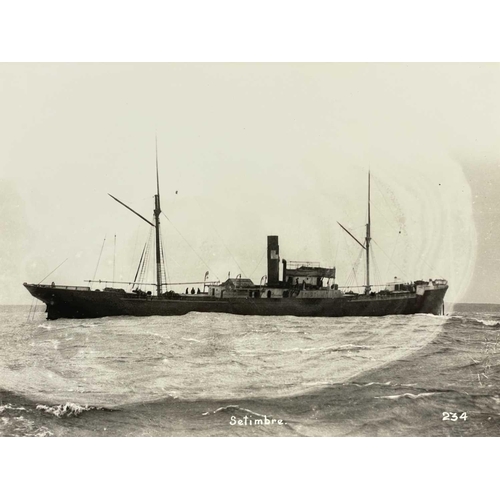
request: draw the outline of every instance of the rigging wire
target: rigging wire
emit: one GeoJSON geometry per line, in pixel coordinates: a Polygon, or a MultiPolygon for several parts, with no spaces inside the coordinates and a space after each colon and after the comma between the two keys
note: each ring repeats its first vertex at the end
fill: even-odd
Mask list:
{"type": "Polygon", "coordinates": [[[138,282],[144,282],[145,280],[145,276],[148,276],[150,255],[151,251],[150,250],[152,245],[151,244],[152,237],[153,233],[151,228],[149,233],[149,237],[146,244],[145,249],[144,260],[143,258],[142,266],[140,270],[138,282]]]}
{"type": "MultiPolygon", "coordinates": [[[[354,283],[356,281],[354,269],[355,268],[359,265],[359,260],[360,256],[358,254],[358,256],[355,260],[350,262],[351,268],[351,270],[346,280],[346,285],[350,285],[354,283]]],[[[343,232],[344,242],[347,248],[349,257],[355,253],[352,250],[352,241],[347,239],[345,234],[347,233],[343,232]]]]}
{"type": "Polygon", "coordinates": [[[261,263],[261,262],[266,254],[267,250],[264,250],[263,254],[262,252],[262,255],[254,269],[250,275],[250,277],[254,275],[255,272],[261,263]]]}
{"type": "Polygon", "coordinates": [[[116,254],[116,233],[114,236],[114,247],[113,264],[113,283],[115,280],[115,272],[116,254]]]}
{"type": "Polygon", "coordinates": [[[346,281],[346,286],[343,288],[348,287],[352,286],[351,285],[355,284],[356,287],[359,287],[358,282],[357,275],[357,271],[363,256],[364,251],[365,250],[361,249],[355,262],[352,264],[351,271],[346,281]]]}
{"type": "MultiPolygon", "coordinates": [[[[375,176],[373,179],[375,181],[374,183],[382,196],[394,219],[397,223],[397,226],[399,226],[399,222],[396,217],[393,210],[393,205],[395,204],[389,204],[384,194],[380,188],[377,180],[375,176]]],[[[389,221],[388,222],[391,224],[389,221]]]]}
{"type": "Polygon", "coordinates": [[[143,249],[140,259],[139,263],[134,280],[132,285],[132,289],[138,281],[138,277],[141,267],[145,253],[148,242],[146,242],[143,249]]]}
{"type": "MultiPolygon", "coordinates": [[[[33,296],[32,301],[30,307],[30,309],[28,315],[27,322],[31,321],[32,310],[35,304],[34,305],[36,298],[34,297],[33,296]]],[[[33,315],[34,317],[34,312],[33,315]]]]}
{"type": "Polygon", "coordinates": [[[68,257],[52,271],[39,282],[38,284],[42,283],[43,281],[51,275],[60,267],[70,258],[68,257]]]}
{"type": "Polygon", "coordinates": [[[161,277],[164,284],[165,282],[166,291],[168,291],[168,287],[167,285],[168,281],[170,281],[168,270],[167,262],[164,255],[164,245],[160,232],[160,243],[161,259],[163,263],[163,265],[161,269],[161,277]]]}
{"type": "Polygon", "coordinates": [[[432,265],[424,258],[423,253],[419,255],[419,257],[422,262],[428,267],[431,272],[436,274],[439,278],[444,279],[445,279],[442,275],[438,273],[432,265]]]}
{"type": "Polygon", "coordinates": [[[213,228],[214,230],[221,240],[224,246],[230,255],[233,260],[236,264],[238,268],[244,276],[248,278],[247,274],[245,272],[241,267],[232,253],[222,238],[217,232],[215,229],[216,228],[213,228]]]}
{"type": "MultiPolygon", "coordinates": [[[[129,275],[133,275],[132,274],[134,267],[135,257],[138,243],[139,235],[139,227],[138,225],[136,232],[135,240],[134,245],[134,249],[132,254],[134,258],[131,262],[130,270],[129,275]]],[[[142,228],[142,223],[141,226],[142,228]]],[[[141,258],[142,260],[142,255],[141,258]]]]}
{"type": "Polygon", "coordinates": [[[378,206],[372,202],[372,206],[377,210],[378,214],[380,214],[391,227],[400,231],[402,230],[401,226],[399,226],[395,224],[389,220],[378,206]]]}
{"type": "Polygon", "coordinates": [[[363,259],[364,251],[362,250],[361,249],[357,259],[354,267],[353,268],[353,274],[355,286],[357,286],[358,287],[363,285],[358,285],[358,283],[357,272],[361,262],[363,259]]]}
{"type": "Polygon", "coordinates": [[[401,231],[399,231],[399,233],[397,237],[394,245],[393,250],[391,254],[391,257],[389,257],[389,260],[387,268],[386,275],[387,277],[389,274],[390,266],[394,261],[393,262],[393,257],[395,252],[401,235],[401,231]]]}
{"type": "MultiPolygon", "coordinates": [[[[374,278],[374,283],[382,283],[382,280],[380,274],[378,263],[375,258],[375,252],[374,252],[372,247],[370,247],[371,257],[371,261],[373,265],[374,274],[375,280],[374,278]]],[[[370,285],[374,287],[378,285],[370,285]]]]}
{"type": "MultiPolygon", "coordinates": [[[[397,267],[399,271],[401,271],[403,279],[406,281],[407,279],[405,276],[405,272],[394,262],[393,261],[394,266],[396,266],[397,267]]],[[[383,253],[389,258],[390,258],[386,252],[380,247],[376,241],[372,239],[372,240],[383,253]]]]}
{"type": "MultiPolygon", "coordinates": [[[[154,253],[153,237],[154,237],[153,233],[153,229],[151,229],[150,234],[150,242],[148,246],[148,250],[146,260],[145,272],[145,276],[146,278],[150,276],[151,276],[151,263],[153,259],[151,257],[152,253],[154,253]]],[[[157,281],[153,277],[150,281],[157,281]]],[[[153,271],[153,276],[154,276],[154,269],[153,271]]]]}
{"type": "Polygon", "coordinates": [[[140,279],[142,283],[150,277],[150,262],[151,246],[148,242],[148,245],[144,263],[143,264],[142,275],[141,273],[140,279]]]}
{"type": "Polygon", "coordinates": [[[183,239],[190,248],[197,256],[203,263],[214,276],[219,280],[219,278],[216,274],[204,260],[196,251],[193,247],[182,234],[164,212],[162,212],[162,215],[171,223],[174,228],[183,239]]]}
{"type": "Polygon", "coordinates": [[[334,260],[334,267],[337,267],[337,260],[338,252],[340,244],[340,237],[338,237],[339,232],[340,230],[338,225],[337,228],[337,245],[334,260]]]}
{"type": "Polygon", "coordinates": [[[96,276],[100,261],[102,254],[106,239],[106,235],[105,235],[101,248],[97,263],[93,277],[93,280],[95,280],[95,276],[96,276]]]}
{"type": "Polygon", "coordinates": [[[424,259],[422,255],[421,254],[420,258],[434,274],[435,272],[437,276],[442,279],[446,279],[441,275],[424,259]]]}
{"type": "MultiPolygon", "coordinates": [[[[361,249],[358,257],[354,271],[354,275],[356,286],[360,286],[358,283],[357,275],[358,269],[361,264],[364,260],[365,251],[362,249],[361,249]]],[[[363,285],[362,283],[361,287],[363,285]]]]}
{"type": "MultiPolygon", "coordinates": [[[[238,263],[228,247],[223,239],[209,219],[206,219],[214,231],[220,239],[229,254],[234,261],[241,272],[244,276],[248,278],[248,275],[246,274],[238,263]]],[[[206,207],[201,207],[197,200],[196,201],[201,210],[201,213],[206,213],[206,207]]]]}
{"type": "MultiPolygon", "coordinates": [[[[391,264],[395,265],[401,272],[403,272],[399,266],[394,262],[393,258],[400,239],[401,234],[404,229],[400,224],[393,209],[393,204],[389,204],[386,197],[380,187],[378,182],[376,178],[373,178],[374,182],[372,183],[375,184],[379,193],[380,193],[394,220],[395,221],[390,221],[385,214],[377,205],[372,203],[372,206],[377,210],[378,214],[382,216],[391,228],[392,227],[398,231],[398,235],[395,242],[392,252],[390,257],[377,243],[377,242],[372,239],[388,258],[389,260],[387,267],[386,276],[388,276],[391,264]]],[[[373,259],[375,257],[370,257],[373,259]]],[[[374,255],[373,253],[370,255],[374,255]]]]}

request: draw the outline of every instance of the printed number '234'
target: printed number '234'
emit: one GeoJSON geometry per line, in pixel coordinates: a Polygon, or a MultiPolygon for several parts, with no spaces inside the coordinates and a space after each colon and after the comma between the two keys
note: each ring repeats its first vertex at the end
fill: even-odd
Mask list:
{"type": "Polygon", "coordinates": [[[466,421],[468,417],[467,416],[466,412],[462,412],[459,417],[457,413],[449,412],[443,412],[443,416],[442,420],[447,420],[456,421],[459,419],[466,421]]]}

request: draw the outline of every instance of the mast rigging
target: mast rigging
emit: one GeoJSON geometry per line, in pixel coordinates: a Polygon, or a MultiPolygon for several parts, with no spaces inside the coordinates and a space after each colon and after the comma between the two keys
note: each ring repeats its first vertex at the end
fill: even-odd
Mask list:
{"type": "MultiPolygon", "coordinates": [[[[154,215],[154,224],[127,205],[112,195],[108,193],[109,196],[132,212],[150,225],[155,228],[155,239],[156,261],[156,280],[157,296],[160,296],[162,292],[162,281],[167,281],[162,279],[162,269],[163,251],[161,243],[160,226],[160,216],[161,212],[160,199],[159,176],[157,138],[155,135],[156,166],[156,172],[157,192],[154,196],[155,204],[153,215],[154,215]]],[[[139,264],[140,269],[141,264],[139,264]]]]}
{"type": "Polygon", "coordinates": [[[371,224],[370,201],[370,170],[368,173],[368,222],[366,226],[366,238],[365,242],[366,250],[366,293],[369,293],[370,289],[370,260],[369,253],[370,249],[371,233],[371,224]]]}
{"type": "Polygon", "coordinates": [[[154,213],[155,223],[156,255],[156,276],[157,296],[161,296],[162,291],[161,253],[160,236],[160,216],[161,212],[160,201],[159,180],[158,163],[158,157],[157,138],[155,135],[156,163],[157,192],[155,196],[155,206],[154,213]]]}

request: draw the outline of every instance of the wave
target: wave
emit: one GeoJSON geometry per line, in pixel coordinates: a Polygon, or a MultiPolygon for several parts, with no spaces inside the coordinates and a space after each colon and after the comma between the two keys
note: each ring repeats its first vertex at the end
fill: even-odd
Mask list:
{"type": "Polygon", "coordinates": [[[20,411],[27,411],[26,408],[22,407],[14,407],[9,403],[5,405],[0,405],[0,414],[4,412],[5,410],[20,411]]]}
{"type": "Polygon", "coordinates": [[[233,411],[242,412],[260,417],[266,417],[266,415],[261,414],[245,408],[243,408],[238,405],[228,405],[218,408],[211,412],[205,412],[201,415],[207,416],[206,415],[212,414],[210,413],[215,414],[222,411],[233,411]]]}
{"type": "Polygon", "coordinates": [[[323,349],[330,352],[342,351],[361,350],[373,349],[372,348],[372,347],[366,345],[346,344],[345,345],[341,345],[337,347],[327,347],[323,349]]]}
{"type": "Polygon", "coordinates": [[[0,427],[0,436],[25,437],[49,437],[55,435],[45,426],[40,426],[29,418],[25,418],[23,415],[19,415],[12,418],[4,417],[1,418],[0,427]]]}
{"type": "Polygon", "coordinates": [[[479,323],[481,323],[487,326],[490,326],[495,327],[500,326],[500,322],[493,320],[488,320],[474,319],[473,317],[473,320],[479,323]]]}
{"type": "MultiPolygon", "coordinates": [[[[278,351],[283,353],[294,352],[315,352],[313,351],[322,352],[334,352],[351,351],[366,350],[373,349],[373,347],[365,345],[347,344],[337,346],[330,346],[308,347],[295,347],[288,349],[281,349],[278,351]]],[[[274,355],[276,351],[270,351],[264,354],[274,355]]],[[[253,351],[244,351],[247,352],[255,352],[253,351]]]]}
{"type": "Polygon", "coordinates": [[[416,399],[426,397],[428,397],[436,394],[436,392],[428,392],[424,393],[414,394],[410,393],[406,393],[398,395],[384,396],[375,396],[376,399],[385,399],[396,400],[402,398],[416,399]]]}
{"type": "Polygon", "coordinates": [[[42,405],[40,404],[36,406],[36,409],[55,416],[59,418],[63,416],[69,417],[74,416],[78,416],[84,412],[95,410],[105,410],[105,408],[86,405],[82,406],[71,402],[67,402],[67,403],[59,405],[52,406],[42,405]]]}
{"type": "Polygon", "coordinates": [[[386,382],[370,382],[364,383],[350,382],[344,383],[341,385],[346,386],[365,387],[376,386],[380,386],[403,387],[416,387],[418,383],[408,383],[404,384],[393,383],[390,381],[386,382]]]}
{"type": "Polygon", "coordinates": [[[483,319],[469,317],[467,316],[453,315],[448,317],[451,322],[453,322],[453,320],[460,320],[461,323],[477,323],[490,327],[500,327],[500,321],[483,319]]]}
{"type": "Polygon", "coordinates": [[[68,330],[97,328],[98,324],[92,323],[67,323],[60,322],[62,323],[56,325],[52,324],[44,324],[44,323],[37,325],[37,327],[48,331],[53,330],[57,332],[68,330]]]}
{"type": "Polygon", "coordinates": [[[345,383],[341,385],[352,385],[358,387],[368,387],[374,385],[385,386],[387,386],[391,385],[391,382],[389,381],[384,383],[378,382],[358,383],[353,382],[351,383],[345,383]]]}

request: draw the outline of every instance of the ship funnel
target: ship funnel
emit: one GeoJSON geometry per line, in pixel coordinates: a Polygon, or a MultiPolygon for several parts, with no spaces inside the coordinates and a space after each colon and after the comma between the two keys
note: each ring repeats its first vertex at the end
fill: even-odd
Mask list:
{"type": "Polygon", "coordinates": [[[267,236],[267,245],[268,281],[269,286],[279,286],[279,251],[278,236],[267,236]]]}

